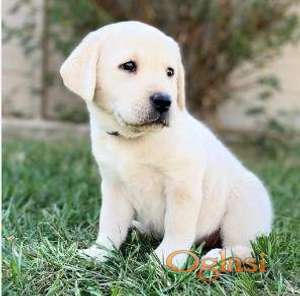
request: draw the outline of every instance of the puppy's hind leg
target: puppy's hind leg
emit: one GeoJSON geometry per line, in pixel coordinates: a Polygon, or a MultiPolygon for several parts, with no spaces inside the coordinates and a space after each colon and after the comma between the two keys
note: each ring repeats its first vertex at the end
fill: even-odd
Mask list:
{"type": "MultiPolygon", "coordinates": [[[[250,241],[255,240],[258,235],[263,234],[269,234],[271,230],[272,216],[272,210],[269,196],[264,186],[258,178],[251,173],[247,173],[234,187],[228,200],[226,213],[221,223],[221,233],[223,249],[226,251],[226,257],[236,256],[243,260],[244,259],[251,256],[251,246],[250,241]]],[[[207,253],[204,257],[211,257],[220,251],[215,249],[207,253]]]]}
{"type": "Polygon", "coordinates": [[[136,220],[133,220],[132,223],[132,227],[136,228],[141,234],[145,234],[147,233],[147,229],[145,228],[143,224],[136,220]]]}

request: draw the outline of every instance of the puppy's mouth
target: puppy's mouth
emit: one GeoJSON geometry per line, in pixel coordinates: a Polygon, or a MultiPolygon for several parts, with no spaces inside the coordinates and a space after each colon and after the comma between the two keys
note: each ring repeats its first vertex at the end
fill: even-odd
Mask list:
{"type": "Polygon", "coordinates": [[[169,125],[169,114],[167,113],[157,114],[157,115],[146,120],[143,120],[139,122],[135,123],[129,122],[125,120],[124,119],[119,113],[118,114],[117,112],[116,117],[119,123],[124,126],[128,127],[139,132],[149,128],[149,129],[153,128],[154,129],[166,127],[170,126],[169,125]]]}
{"type": "Polygon", "coordinates": [[[164,127],[169,126],[169,120],[168,116],[162,116],[160,115],[155,118],[156,119],[151,119],[147,120],[137,123],[128,123],[129,126],[138,127],[156,126],[160,126],[164,127]]]}

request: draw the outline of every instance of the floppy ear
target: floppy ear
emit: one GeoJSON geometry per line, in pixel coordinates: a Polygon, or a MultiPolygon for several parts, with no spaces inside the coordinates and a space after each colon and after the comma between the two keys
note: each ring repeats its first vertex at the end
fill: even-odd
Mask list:
{"type": "Polygon", "coordinates": [[[66,87],[76,94],[80,96],[87,101],[92,101],[94,96],[96,84],[96,68],[100,52],[99,52],[103,37],[101,33],[101,28],[99,30],[89,33],[80,43],[73,51],[70,55],[62,65],[60,69],[60,74],[66,87]]]}
{"type": "Polygon", "coordinates": [[[180,110],[184,110],[185,108],[185,73],[183,65],[181,58],[179,59],[178,68],[177,87],[177,102],[180,110]]]}

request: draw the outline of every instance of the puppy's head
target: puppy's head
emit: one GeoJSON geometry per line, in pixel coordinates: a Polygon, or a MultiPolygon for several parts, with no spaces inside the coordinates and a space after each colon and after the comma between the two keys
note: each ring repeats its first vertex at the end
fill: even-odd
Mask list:
{"type": "Polygon", "coordinates": [[[121,126],[138,132],[160,128],[172,124],[172,119],[176,112],[185,109],[184,74],[179,48],[176,42],[157,29],[143,23],[130,21],[109,25],[88,34],[69,56],[62,66],[60,72],[65,85],[72,91],[82,97],[88,103],[94,104],[112,116],[121,126]]]}

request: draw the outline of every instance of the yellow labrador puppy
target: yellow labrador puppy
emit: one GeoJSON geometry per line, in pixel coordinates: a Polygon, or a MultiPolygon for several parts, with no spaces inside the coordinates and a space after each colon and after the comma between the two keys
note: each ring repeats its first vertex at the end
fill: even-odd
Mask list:
{"type": "MultiPolygon", "coordinates": [[[[128,230],[135,219],[143,231],[159,235],[163,239],[155,252],[162,262],[173,251],[191,248],[193,244],[220,230],[224,249],[236,256],[243,258],[250,255],[250,240],[254,240],[259,234],[266,234],[270,233],[272,212],[269,196],[261,181],[241,164],[237,159],[213,134],[208,128],[189,114],[185,106],[184,72],[179,47],[175,41],[154,27],[136,21],[129,21],[108,25],[88,34],[65,61],[60,72],[65,85],[72,91],[84,99],[90,114],[92,149],[95,158],[99,166],[102,178],[102,203],[99,233],[95,244],[81,253],[101,261],[109,255],[107,249],[119,248],[126,237],[128,230]]],[[[219,257],[219,249],[213,249],[206,256],[219,257]]],[[[186,257],[182,256],[175,263],[179,265],[184,263],[186,257]]]]}

